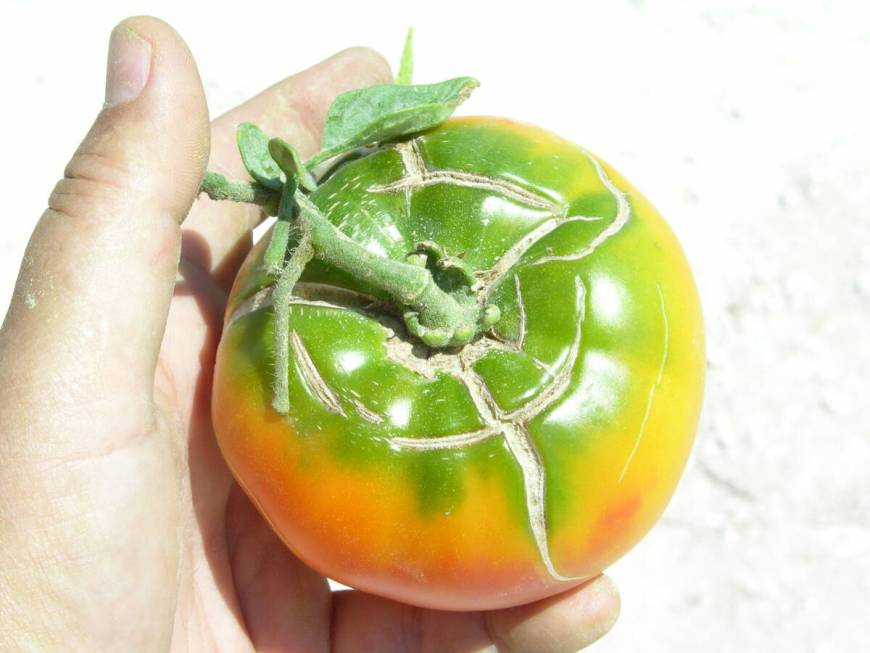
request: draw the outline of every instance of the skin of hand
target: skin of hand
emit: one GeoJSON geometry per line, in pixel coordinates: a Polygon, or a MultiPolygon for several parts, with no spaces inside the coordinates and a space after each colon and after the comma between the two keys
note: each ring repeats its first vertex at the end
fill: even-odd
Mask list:
{"type": "Polygon", "coordinates": [[[306,157],[316,151],[326,109],[338,92],[392,80],[389,66],[373,51],[355,47],[284,80],[210,124],[198,71],[184,42],[166,23],[142,16],[122,22],[111,34],[105,105],[53,191],[27,247],[11,305],[0,332],[0,624],[0,651],[211,651],[326,652],[458,651],[563,652],[579,650],[606,633],[616,619],[620,603],[612,582],[603,575],[564,594],[529,605],[491,612],[455,613],[419,609],[355,591],[331,593],[325,579],[303,564],[281,543],[234,482],[218,451],[210,421],[211,374],[227,291],[251,243],[251,230],[263,217],[256,208],[196,198],[205,166],[238,179],[245,176],[235,145],[236,124],[249,119],[291,141],[306,157]]]}

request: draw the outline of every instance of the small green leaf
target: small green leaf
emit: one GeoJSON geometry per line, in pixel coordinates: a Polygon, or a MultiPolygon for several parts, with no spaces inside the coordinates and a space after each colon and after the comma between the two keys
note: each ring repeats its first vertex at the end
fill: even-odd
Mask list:
{"type": "Polygon", "coordinates": [[[281,170],[269,153],[268,139],[262,130],[256,125],[252,123],[241,123],[237,130],[237,142],[243,163],[251,177],[264,186],[278,191],[282,188],[284,181],[281,170]]]}
{"type": "Polygon", "coordinates": [[[325,122],[321,152],[308,162],[309,167],[335,155],[368,144],[390,140],[431,128],[446,120],[480,83],[471,77],[461,77],[430,85],[403,85],[395,84],[377,85],[340,94],[331,105],[325,122]]]}
{"type": "Polygon", "coordinates": [[[312,175],[304,166],[296,150],[288,143],[280,138],[272,138],[268,143],[268,152],[274,161],[286,175],[289,178],[295,178],[300,186],[311,193],[318,187],[312,175]]]}
{"type": "Polygon", "coordinates": [[[405,85],[409,85],[412,83],[413,71],[413,27],[409,27],[407,33],[401,58],[398,72],[396,78],[396,84],[405,85]]]}

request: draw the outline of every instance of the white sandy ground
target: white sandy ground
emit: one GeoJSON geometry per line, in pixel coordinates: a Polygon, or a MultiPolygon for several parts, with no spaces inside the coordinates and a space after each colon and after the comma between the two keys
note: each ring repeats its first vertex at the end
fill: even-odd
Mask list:
{"type": "Polygon", "coordinates": [[[792,0],[552,2],[542,0],[508,9],[506,3],[245,3],[235,8],[215,3],[207,14],[181,2],[31,3],[10,1],[0,3],[0,64],[4,90],[0,176],[6,197],[0,233],[0,305],[8,301],[25,243],[49,190],[101,103],[106,37],[113,24],[126,14],[151,13],[168,19],[186,36],[200,64],[214,115],[269,83],[348,44],[369,44],[396,58],[406,24],[418,27],[418,81],[472,73],[485,83],[462,112],[502,114],[546,126],[586,146],[615,164],[659,206],[684,244],[701,289],[707,322],[709,373],[705,407],[696,448],[678,492],[656,530],[611,570],[623,593],[623,616],[612,634],[591,649],[599,653],[657,652],[758,653],[850,653],[870,650],[870,160],[868,77],[870,26],[864,2],[792,0]]]}

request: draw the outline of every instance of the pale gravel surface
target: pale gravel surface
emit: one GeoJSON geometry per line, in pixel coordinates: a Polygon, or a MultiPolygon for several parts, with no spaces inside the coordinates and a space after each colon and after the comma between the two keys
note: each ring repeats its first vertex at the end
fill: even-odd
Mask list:
{"type": "MultiPolygon", "coordinates": [[[[499,113],[545,125],[605,156],[646,192],[670,220],[696,270],[708,326],[709,370],[706,403],[696,449],[680,489],[658,528],[611,571],[623,592],[623,617],[613,633],[591,649],[599,653],[657,652],[760,653],[848,653],[870,650],[870,241],[870,104],[867,94],[870,30],[864,2],[769,0],[534,3],[534,11],[499,11],[497,28],[484,7],[467,1],[407,8],[408,3],[339,3],[309,8],[307,28],[299,5],[275,3],[264,22],[214,4],[209,20],[180,2],[137,3],[123,0],[77,12],[67,3],[4,2],[0,24],[0,56],[4,80],[2,177],[8,198],[0,238],[0,304],[6,305],[26,239],[55,178],[99,106],[106,34],[117,18],[145,11],[168,18],[187,38],[201,66],[214,114],[294,69],[353,42],[371,45],[395,58],[405,24],[418,26],[419,80],[471,73],[485,81],[465,113],[499,113]],[[286,36],[263,43],[259,36],[284,24],[286,36]]],[[[265,9],[270,3],[247,4],[248,10],[265,9]]]]}

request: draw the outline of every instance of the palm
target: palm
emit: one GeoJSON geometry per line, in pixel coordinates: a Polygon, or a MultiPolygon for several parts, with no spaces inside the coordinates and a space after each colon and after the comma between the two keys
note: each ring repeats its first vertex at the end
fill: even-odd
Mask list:
{"type": "MultiPolygon", "coordinates": [[[[297,650],[310,651],[325,650],[329,641],[330,592],[326,581],[296,559],[270,529],[234,481],[217,448],[210,416],[211,375],[229,285],[251,243],[251,230],[262,217],[253,207],[214,203],[204,198],[197,200],[182,228],[182,250],[177,281],[158,363],[155,384],[156,403],[165,424],[173,425],[188,466],[181,470],[184,490],[181,528],[184,534],[172,650],[297,650]]],[[[235,126],[244,119],[264,122],[289,135],[303,148],[311,148],[318,136],[293,125],[321,122],[325,106],[311,106],[311,116],[300,116],[285,104],[283,112],[275,110],[282,94],[295,90],[303,95],[318,71],[308,71],[277,86],[212,123],[211,167],[238,178],[244,175],[234,145],[235,126]]],[[[328,81],[338,89],[357,83],[361,64],[339,60],[347,77],[328,81]]]]}
{"type": "Polygon", "coordinates": [[[158,367],[156,390],[168,424],[184,425],[177,432],[188,458],[182,529],[185,534],[172,650],[202,650],[213,647],[228,651],[267,650],[318,650],[317,641],[328,642],[329,590],[325,580],[299,562],[276,537],[235,483],[221,457],[212,431],[209,406],[212,362],[220,330],[223,290],[219,281],[193,264],[183,251],[181,268],[184,279],[177,285],[158,367]]]}

